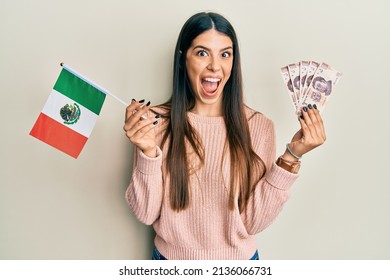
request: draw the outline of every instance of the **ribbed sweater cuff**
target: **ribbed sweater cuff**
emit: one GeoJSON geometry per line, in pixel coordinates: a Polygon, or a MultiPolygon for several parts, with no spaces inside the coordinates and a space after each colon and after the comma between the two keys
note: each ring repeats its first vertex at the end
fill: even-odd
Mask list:
{"type": "Polygon", "coordinates": [[[288,171],[276,165],[275,161],[271,167],[270,171],[268,173],[266,178],[267,182],[276,188],[284,190],[288,190],[299,176],[298,174],[295,174],[288,171]]]}
{"type": "Polygon", "coordinates": [[[137,149],[136,160],[136,166],[135,166],[139,172],[150,175],[155,174],[159,172],[161,172],[162,160],[162,153],[161,149],[157,146],[157,157],[153,158],[147,156],[139,149],[137,149]]]}

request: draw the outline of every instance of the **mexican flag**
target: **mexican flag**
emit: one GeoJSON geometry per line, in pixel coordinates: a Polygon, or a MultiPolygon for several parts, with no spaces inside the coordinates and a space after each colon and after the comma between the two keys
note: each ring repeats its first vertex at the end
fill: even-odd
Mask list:
{"type": "Polygon", "coordinates": [[[98,86],[65,65],[64,64],[61,72],[52,90],[46,103],[30,133],[30,135],[50,145],[75,158],[79,156],[93,129],[101,110],[106,97],[107,91],[98,86]]]}

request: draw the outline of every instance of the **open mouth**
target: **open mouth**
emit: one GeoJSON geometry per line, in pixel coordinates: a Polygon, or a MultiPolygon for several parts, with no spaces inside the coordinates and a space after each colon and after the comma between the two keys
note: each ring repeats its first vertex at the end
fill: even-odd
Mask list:
{"type": "Polygon", "coordinates": [[[212,96],[217,90],[221,80],[220,78],[205,78],[201,80],[202,87],[205,94],[205,95],[212,96]]]}

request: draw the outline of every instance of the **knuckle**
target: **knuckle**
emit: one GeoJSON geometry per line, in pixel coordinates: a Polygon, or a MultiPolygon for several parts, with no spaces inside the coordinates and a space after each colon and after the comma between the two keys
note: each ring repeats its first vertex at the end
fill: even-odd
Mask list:
{"type": "Polygon", "coordinates": [[[312,129],[314,125],[312,124],[314,123],[311,122],[307,123],[307,127],[310,129],[312,129]]]}
{"type": "Polygon", "coordinates": [[[128,105],[130,106],[126,107],[126,112],[129,113],[133,111],[133,106],[132,105],[128,105]]]}
{"type": "Polygon", "coordinates": [[[134,144],[137,144],[137,138],[133,136],[132,136],[130,138],[129,136],[129,140],[134,144]]]}
{"type": "Polygon", "coordinates": [[[317,145],[315,146],[320,146],[321,145],[325,142],[325,138],[324,137],[320,137],[316,142],[317,145]]]}
{"type": "Polygon", "coordinates": [[[143,128],[139,130],[138,133],[139,134],[144,134],[145,129],[143,128]]]}

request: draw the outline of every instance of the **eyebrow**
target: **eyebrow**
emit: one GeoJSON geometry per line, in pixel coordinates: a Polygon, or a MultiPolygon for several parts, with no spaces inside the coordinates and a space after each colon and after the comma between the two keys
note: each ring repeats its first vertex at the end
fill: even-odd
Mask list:
{"type": "MultiPolygon", "coordinates": [[[[198,48],[203,49],[207,51],[211,51],[211,49],[201,45],[196,45],[198,46],[193,47],[194,50],[198,48]]],[[[225,51],[230,49],[234,49],[233,48],[232,46],[227,46],[229,47],[226,47],[220,50],[221,51],[225,51]]]]}

